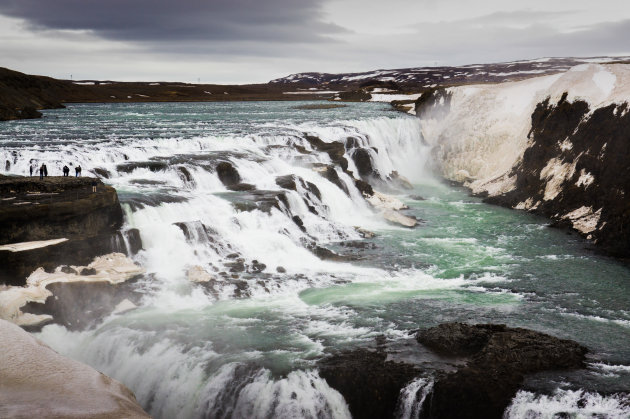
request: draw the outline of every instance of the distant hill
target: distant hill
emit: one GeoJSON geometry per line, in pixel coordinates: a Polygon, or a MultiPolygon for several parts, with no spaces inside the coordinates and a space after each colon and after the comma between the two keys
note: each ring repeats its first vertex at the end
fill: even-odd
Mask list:
{"type": "Polygon", "coordinates": [[[63,103],[142,102],[186,102],[280,100],[317,100],[364,101],[373,100],[389,102],[398,101],[397,109],[408,110],[413,108],[411,104],[419,94],[437,87],[512,81],[565,71],[573,66],[585,63],[596,63],[625,60],[629,58],[594,57],[590,58],[551,58],[490,64],[479,64],[456,67],[427,67],[335,74],[310,72],[296,74],[273,80],[266,84],[238,85],[195,84],[172,82],[125,82],[94,80],[59,80],[48,77],[28,75],[0,67],[0,120],[35,118],[42,115],[37,110],[64,107],[63,103]]]}
{"type": "Polygon", "coordinates": [[[494,83],[529,78],[536,76],[556,73],[565,71],[574,66],[586,63],[599,63],[620,60],[629,58],[594,57],[592,58],[547,58],[489,64],[477,64],[454,67],[445,66],[441,67],[424,67],[383,70],[355,73],[340,73],[336,74],[311,72],[294,74],[270,81],[271,84],[294,85],[306,85],[340,89],[353,89],[380,84],[384,87],[388,86],[401,90],[409,90],[428,89],[438,86],[458,85],[476,83],[494,83]]]}

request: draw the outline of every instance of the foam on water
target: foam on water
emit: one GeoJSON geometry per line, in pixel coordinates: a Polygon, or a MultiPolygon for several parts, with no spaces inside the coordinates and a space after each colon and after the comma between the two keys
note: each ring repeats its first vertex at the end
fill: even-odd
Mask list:
{"type": "Polygon", "coordinates": [[[580,419],[599,417],[614,419],[625,419],[630,417],[630,400],[628,396],[623,394],[605,396],[595,393],[579,390],[558,390],[552,395],[538,395],[525,391],[519,391],[503,416],[507,419],[529,418],[551,419],[560,416],[580,419]]]}

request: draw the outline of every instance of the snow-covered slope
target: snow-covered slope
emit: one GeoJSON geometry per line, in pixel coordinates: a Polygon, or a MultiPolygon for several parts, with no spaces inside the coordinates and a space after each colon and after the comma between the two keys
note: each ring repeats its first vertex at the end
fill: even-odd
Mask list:
{"type": "Polygon", "coordinates": [[[143,418],[149,417],[140,407],[131,391],[123,385],[88,366],[60,355],[17,326],[4,320],[0,320],[0,418],[33,418],[38,417],[61,418],[143,418]]]}
{"type": "Polygon", "coordinates": [[[421,100],[416,110],[421,120],[425,140],[432,145],[437,167],[446,178],[462,182],[475,193],[489,196],[491,201],[517,208],[538,211],[570,225],[595,240],[608,241],[611,218],[623,217],[620,205],[625,205],[628,177],[625,172],[630,165],[622,163],[630,157],[630,120],[628,116],[630,96],[630,64],[583,64],[563,73],[507,83],[465,86],[436,91],[431,98],[421,100]],[[610,191],[618,191],[614,197],[610,191]]]}

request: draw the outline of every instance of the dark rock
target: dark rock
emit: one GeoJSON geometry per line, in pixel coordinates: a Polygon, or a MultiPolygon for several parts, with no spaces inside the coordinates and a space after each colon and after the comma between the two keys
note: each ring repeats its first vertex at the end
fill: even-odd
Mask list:
{"type": "Polygon", "coordinates": [[[126,239],[128,255],[136,255],[139,251],[143,249],[139,229],[133,228],[128,230],[123,233],[126,239]]]}
{"type": "Polygon", "coordinates": [[[276,177],[276,184],[282,188],[296,191],[297,190],[297,186],[295,180],[295,176],[293,175],[286,175],[282,176],[276,177]]]}
{"type": "Polygon", "coordinates": [[[81,276],[84,276],[95,275],[97,272],[95,268],[83,268],[80,273],[81,276]]]}
{"type": "Polygon", "coordinates": [[[278,273],[286,273],[286,269],[284,267],[280,266],[279,266],[275,268],[278,273]]]}
{"type": "Polygon", "coordinates": [[[293,222],[304,232],[306,232],[306,229],[302,220],[299,216],[296,215],[292,217],[293,222]]]}
{"type": "Polygon", "coordinates": [[[340,392],[344,397],[349,406],[353,418],[377,419],[382,418],[393,418],[396,408],[400,390],[421,372],[414,366],[408,364],[386,361],[388,354],[362,349],[337,354],[323,360],[318,363],[320,374],[330,386],[340,392]]]}
{"type": "Polygon", "coordinates": [[[168,163],[163,161],[152,161],[122,163],[116,166],[116,170],[120,172],[129,173],[133,172],[133,170],[140,168],[144,168],[149,170],[152,172],[163,171],[168,168],[168,163]]]}
{"type": "Polygon", "coordinates": [[[365,148],[356,148],[352,154],[352,158],[356,166],[359,173],[358,173],[362,178],[366,178],[372,176],[379,177],[378,171],[374,170],[372,157],[369,149],[365,148]]]}
{"type": "Polygon", "coordinates": [[[342,101],[346,101],[361,102],[370,100],[372,96],[370,93],[360,88],[359,90],[340,92],[339,97],[342,101]]]}
{"type": "Polygon", "coordinates": [[[0,244],[57,239],[65,237],[68,241],[55,245],[19,252],[0,251],[0,281],[12,285],[23,285],[26,277],[39,266],[49,270],[61,265],[83,265],[89,263],[96,256],[113,251],[114,238],[122,224],[123,216],[116,191],[112,188],[101,183],[98,179],[85,177],[79,178],[49,177],[42,181],[28,177],[8,177],[0,176],[0,193],[4,196],[15,196],[16,200],[0,201],[0,244]],[[91,192],[92,181],[97,181],[98,187],[96,194],[91,192]],[[27,203],[17,206],[12,204],[16,201],[27,203]]]}
{"type": "Polygon", "coordinates": [[[235,185],[241,182],[241,177],[237,170],[231,163],[227,162],[220,162],[216,167],[217,174],[222,183],[226,186],[230,186],[235,185]]]}
{"type": "Polygon", "coordinates": [[[179,166],[177,169],[181,178],[186,182],[188,183],[192,183],[194,181],[190,172],[187,168],[183,166],[179,166]]]}
{"type": "Polygon", "coordinates": [[[465,355],[470,356],[468,364],[454,373],[446,375],[435,382],[432,396],[427,399],[429,418],[500,418],[524,379],[524,375],[549,370],[583,368],[587,350],[575,342],[556,338],[542,333],[520,328],[509,328],[504,325],[470,325],[459,323],[448,323],[426,330],[420,331],[417,336],[418,341],[444,355],[456,356],[465,355]]]}
{"type": "Polygon", "coordinates": [[[339,188],[347,194],[349,194],[346,184],[342,181],[334,167],[330,165],[326,166],[325,170],[319,172],[321,175],[339,188]]]}
{"type": "Polygon", "coordinates": [[[419,201],[423,201],[426,200],[425,198],[419,195],[410,195],[409,198],[413,200],[419,201]]]}
{"type": "Polygon", "coordinates": [[[244,272],[246,267],[245,268],[244,260],[240,259],[234,262],[225,263],[225,266],[229,268],[229,272],[236,272],[241,273],[239,272],[244,272]]]}
{"type": "Polygon", "coordinates": [[[61,272],[68,274],[73,274],[75,275],[79,273],[74,269],[69,266],[66,265],[61,267],[61,272]]]}
{"type": "Polygon", "coordinates": [[[257,261],[258,260],[253,260],[249,271],[252,273],[258,273],[262,272],[266,269],[266,265],[257,261]]]}
{"type": "Polygon", "coordinates": [[[245,183],[238,183],[236,184],[227,186],[227,190],[228,189],[232,191],[242,192],[251,191],[255,190],[256,188],[254,185],[245,183]]]}
{"type": "Polygon", "coordinates": [[[355,179],[355,185],[362,195],[367,196],[371,196],[375,193],[371,185],[367,182],[359,179],[355,179]]]}
{"type": "Polygon", "coordinates": [[[92,172],[100,178],[102,178],[109,179],[111,176],[110,172],[107,170],[103,168],[100,168],[96,167],[98,168],[94,168],[90,171],[92,172]]]}
{"type": "Polygon", "coordinates": [[[355,148],[360,147],[361,143],[360,142],[357,138],[353,137],[348,137],[347,136],[346,141],[345,145],[347,151],[348,150],[355,148]]]}
{"type": "Polygon", "coordinates": [[[628,103],[611,105],[593,110],[583,101],[568,102],[565,94],[556,104],[548,99],[538,104],[532,115],[532,128],[529,134],[530,142],[520,162],[509,175],[516,176],[516,189],[503,195],[487,198],[486,202],[512,207],[528,199],[541,202],[533,212],[547,216],[564,225],[571,224],[559,218],[572,211],[582,207],[592,207],[594,211],[602,209],[595,230],[585,235],[596,243],[599,248],[615,256],[626,257],[630,256],[630,205],[630,196],[627,192],[630,188],[630,144],[627,139],[630,128],[630,115],[628,103]],[[562,163],[575,164],[573,176],[565,179],[559,187],[560,193],[552,199],[543,199],[547,179],[540,173],[552,158],[562,163]],[[578,185],[580,177],[588,172],[592,177],[592,183],[578,185]],[[571,143],[571,147],[564,147],[560,144],[565,140],[571,143]]]}
{"type": "Polygon", "coordinates": [[[332,162],[337,165],[341,167],[343,171],[346,171],[348,167],[348,162],[344,156],[345,154],[345,147],[343,143],[335,141],[328,143],[324,141],[317,137],[306,134],[304,134],[304,137],[314,149],[328,154],[332,162]]]}
{"type": "Polygon", "coordinates": [[[60,324],[73,331],[86,329],[97,325],[115,309],[116,305],[126,298],[135,304],[139,304],[142,295],[133,289],[138,276],[123,283],[114,285],[104,281],[92,282],[51,283],[45,287],[54,295],[47,298],[44,304],[31,302],[24,306],[23,311],[28,313],[39,314],[47,314],[53,316],[53,323],[60,324]]]}
{"type": "Polygon", "coordinates": [[[33,119],[40,118],[42,117],[42,113],[36,110],[34,107],[30,106],[26,106],[20,111],[19,116],[20,119],[33,119]]]}

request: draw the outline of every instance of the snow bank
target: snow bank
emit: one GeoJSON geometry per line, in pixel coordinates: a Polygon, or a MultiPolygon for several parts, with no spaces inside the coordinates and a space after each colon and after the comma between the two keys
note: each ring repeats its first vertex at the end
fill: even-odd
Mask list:
{"type": "Polygon", "coordinates": [[[59,417],[96,418],[149,418],[138,404],[132,392],[123,385],[88,366],[60,355],[17,326],[4,320],[0,320],[0,417],[8,418],[59,417]]]}

